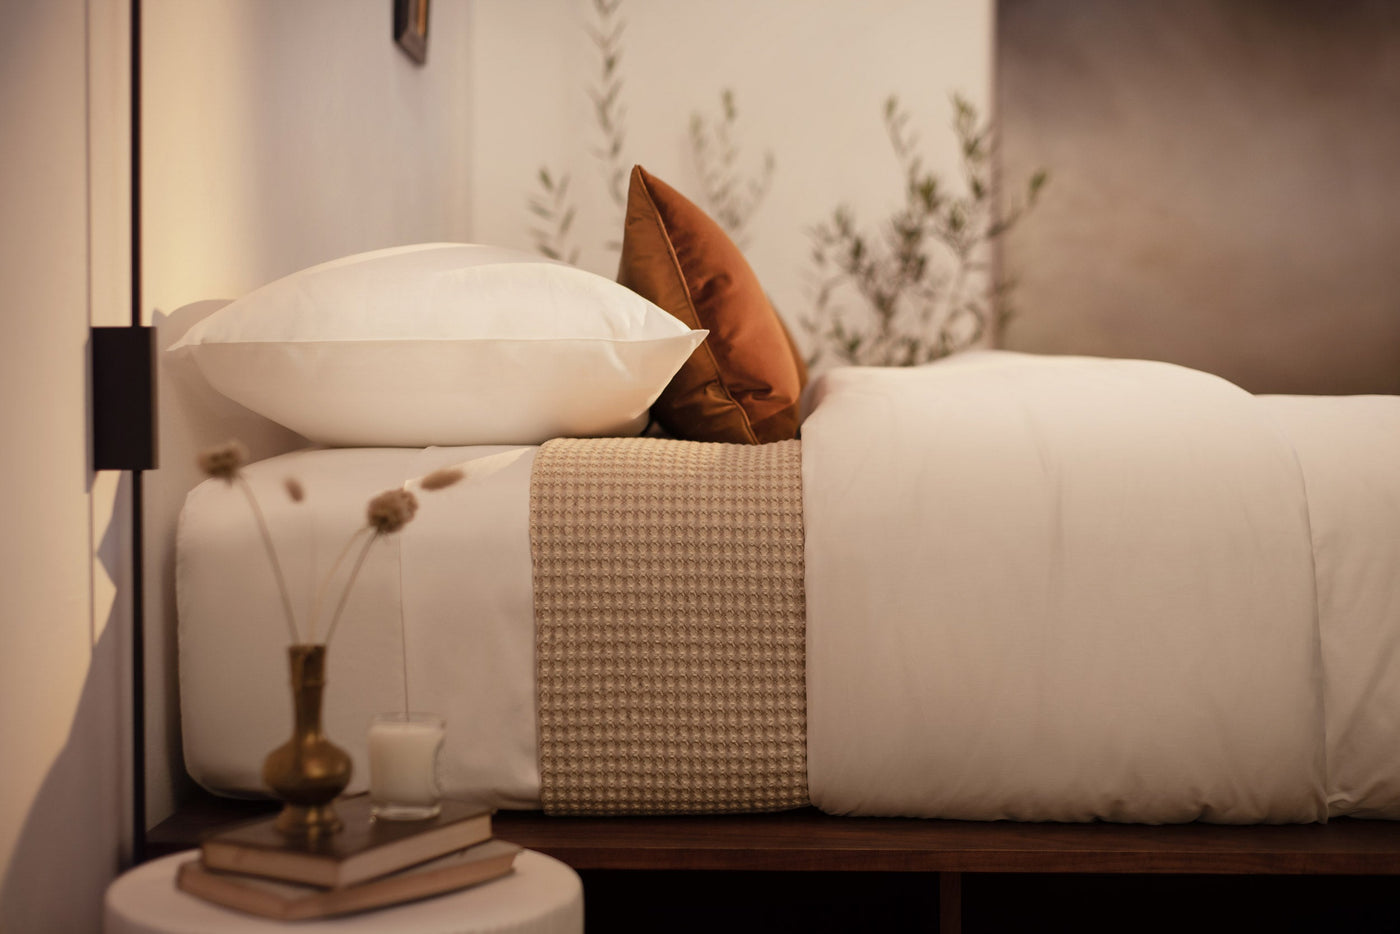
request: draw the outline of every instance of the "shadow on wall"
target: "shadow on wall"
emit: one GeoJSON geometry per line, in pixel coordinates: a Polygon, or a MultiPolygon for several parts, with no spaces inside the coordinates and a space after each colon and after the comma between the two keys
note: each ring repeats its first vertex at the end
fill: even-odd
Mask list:
{"type": "Polygon", "coordinates": [[[1400,5],[1384,0],[1165,0],[1145,5],[1106,0],[998,0],[995,68],[1005,177],[1017,178],[1041,165],[1051,167],[1054,187],[1034,219],[1002,242],[1003,270],[1018,279],[1017,316],[1004,333],[1003,346],[1015,350],[1164,359],[1217,373],[1255,392],[1326,393],[1400,392],[1400,284],[1394,261],[1400,226],[1400,5]]]}
{"type": "MultiPolygon", "coordinates": [[[[101,894],[121,867],[122,825],[131,784],[126,769],[132,757],[122,746],[127,740],[125,706],[117,702],[121,695],[121,673],[126,667],[122,619],[127,615],[119,602],[114,602],[100,637],[93,646],[87,673],[67,738],[34,797],[13,848],[6,876],[0,884],[0,930],[8,932],[99,931],[102,914],[101,894]]],[[[107,574],[116,580],[129,526],[125,521],[110,522],[98,549],[98,557],[107,574]]],[[[132,475],[123,473],[117,495],[119,503],[128,499],[132,475]]]]}

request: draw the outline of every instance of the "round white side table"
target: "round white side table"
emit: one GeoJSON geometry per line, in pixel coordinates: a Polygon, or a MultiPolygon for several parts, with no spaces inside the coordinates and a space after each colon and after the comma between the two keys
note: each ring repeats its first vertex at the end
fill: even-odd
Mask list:
{"type": "Polygon", "coordinates": [[[580,934],[583,930],[583,891],[578,875],[568,866],[548,856],[526,849],[517,855],[512,873],[481,885],[411,903],[340,917],[309,921],[283,922],[252,916],[210,903],[177,889],[174,876],[180,863],[198,857],[198,850],[189,850],[146,863],[122,875],[108,888],[105,899],[104,934],[267,934],[292,931],[319,934],[386,932],[406,934],[580,934]]]}

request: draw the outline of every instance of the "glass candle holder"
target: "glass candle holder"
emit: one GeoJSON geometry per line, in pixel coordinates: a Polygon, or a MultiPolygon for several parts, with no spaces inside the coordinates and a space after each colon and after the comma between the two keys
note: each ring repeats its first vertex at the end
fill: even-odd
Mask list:
{"type": "Polygon", "coordinates": [[[396,712],[374,715],[369,728],[370,792],[372,813],[376,819],[399,820],[420,820],[436,816],[441,810],[437,760],[444,736],[445,724],[442,717],[433,714],[396,712]]]}

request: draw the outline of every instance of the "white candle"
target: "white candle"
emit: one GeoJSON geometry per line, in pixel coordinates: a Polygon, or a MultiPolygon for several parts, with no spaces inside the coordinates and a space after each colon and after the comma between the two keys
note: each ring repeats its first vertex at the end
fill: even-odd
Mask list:
{"type": "Polygon", "coordinates": [[[416,713],[375,715],[369,728],[370,787],[371,801],[376,816],[391,819],[420,819],[435,816],[440,808],[436,764],[437,755],[444,738],[444,721],[436,715],[416,713]]]}

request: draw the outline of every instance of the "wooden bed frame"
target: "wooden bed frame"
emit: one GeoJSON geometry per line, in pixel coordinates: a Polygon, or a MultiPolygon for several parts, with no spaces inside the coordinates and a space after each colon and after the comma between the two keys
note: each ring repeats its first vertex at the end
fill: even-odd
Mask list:
{"type": "MultiPolygon", "coordinates": [[[[1400,876],[1400,822],[1341,819],[1325,824],[1232,826],[1204,824],[1164,825],[1027,823],[834,817],[809,809],[762,815],[689,817],[553,818],[534,812],[498,812],[494,827],[501,837],[558,858],[582,872],[607,871],[936,873],[939,932],[960,932],[964,874],[1132,874],[1310,876],[1400,876]]],[[[146,850],[149,859],[195,846],[204,833],[236,821],[264,816],[277,807],[269,802],[223,800],[201,792],[147,835],[146,850]]],[[[1400,925],[1400,884],[1396,884],[1395,920],[1400,925]]]]}

